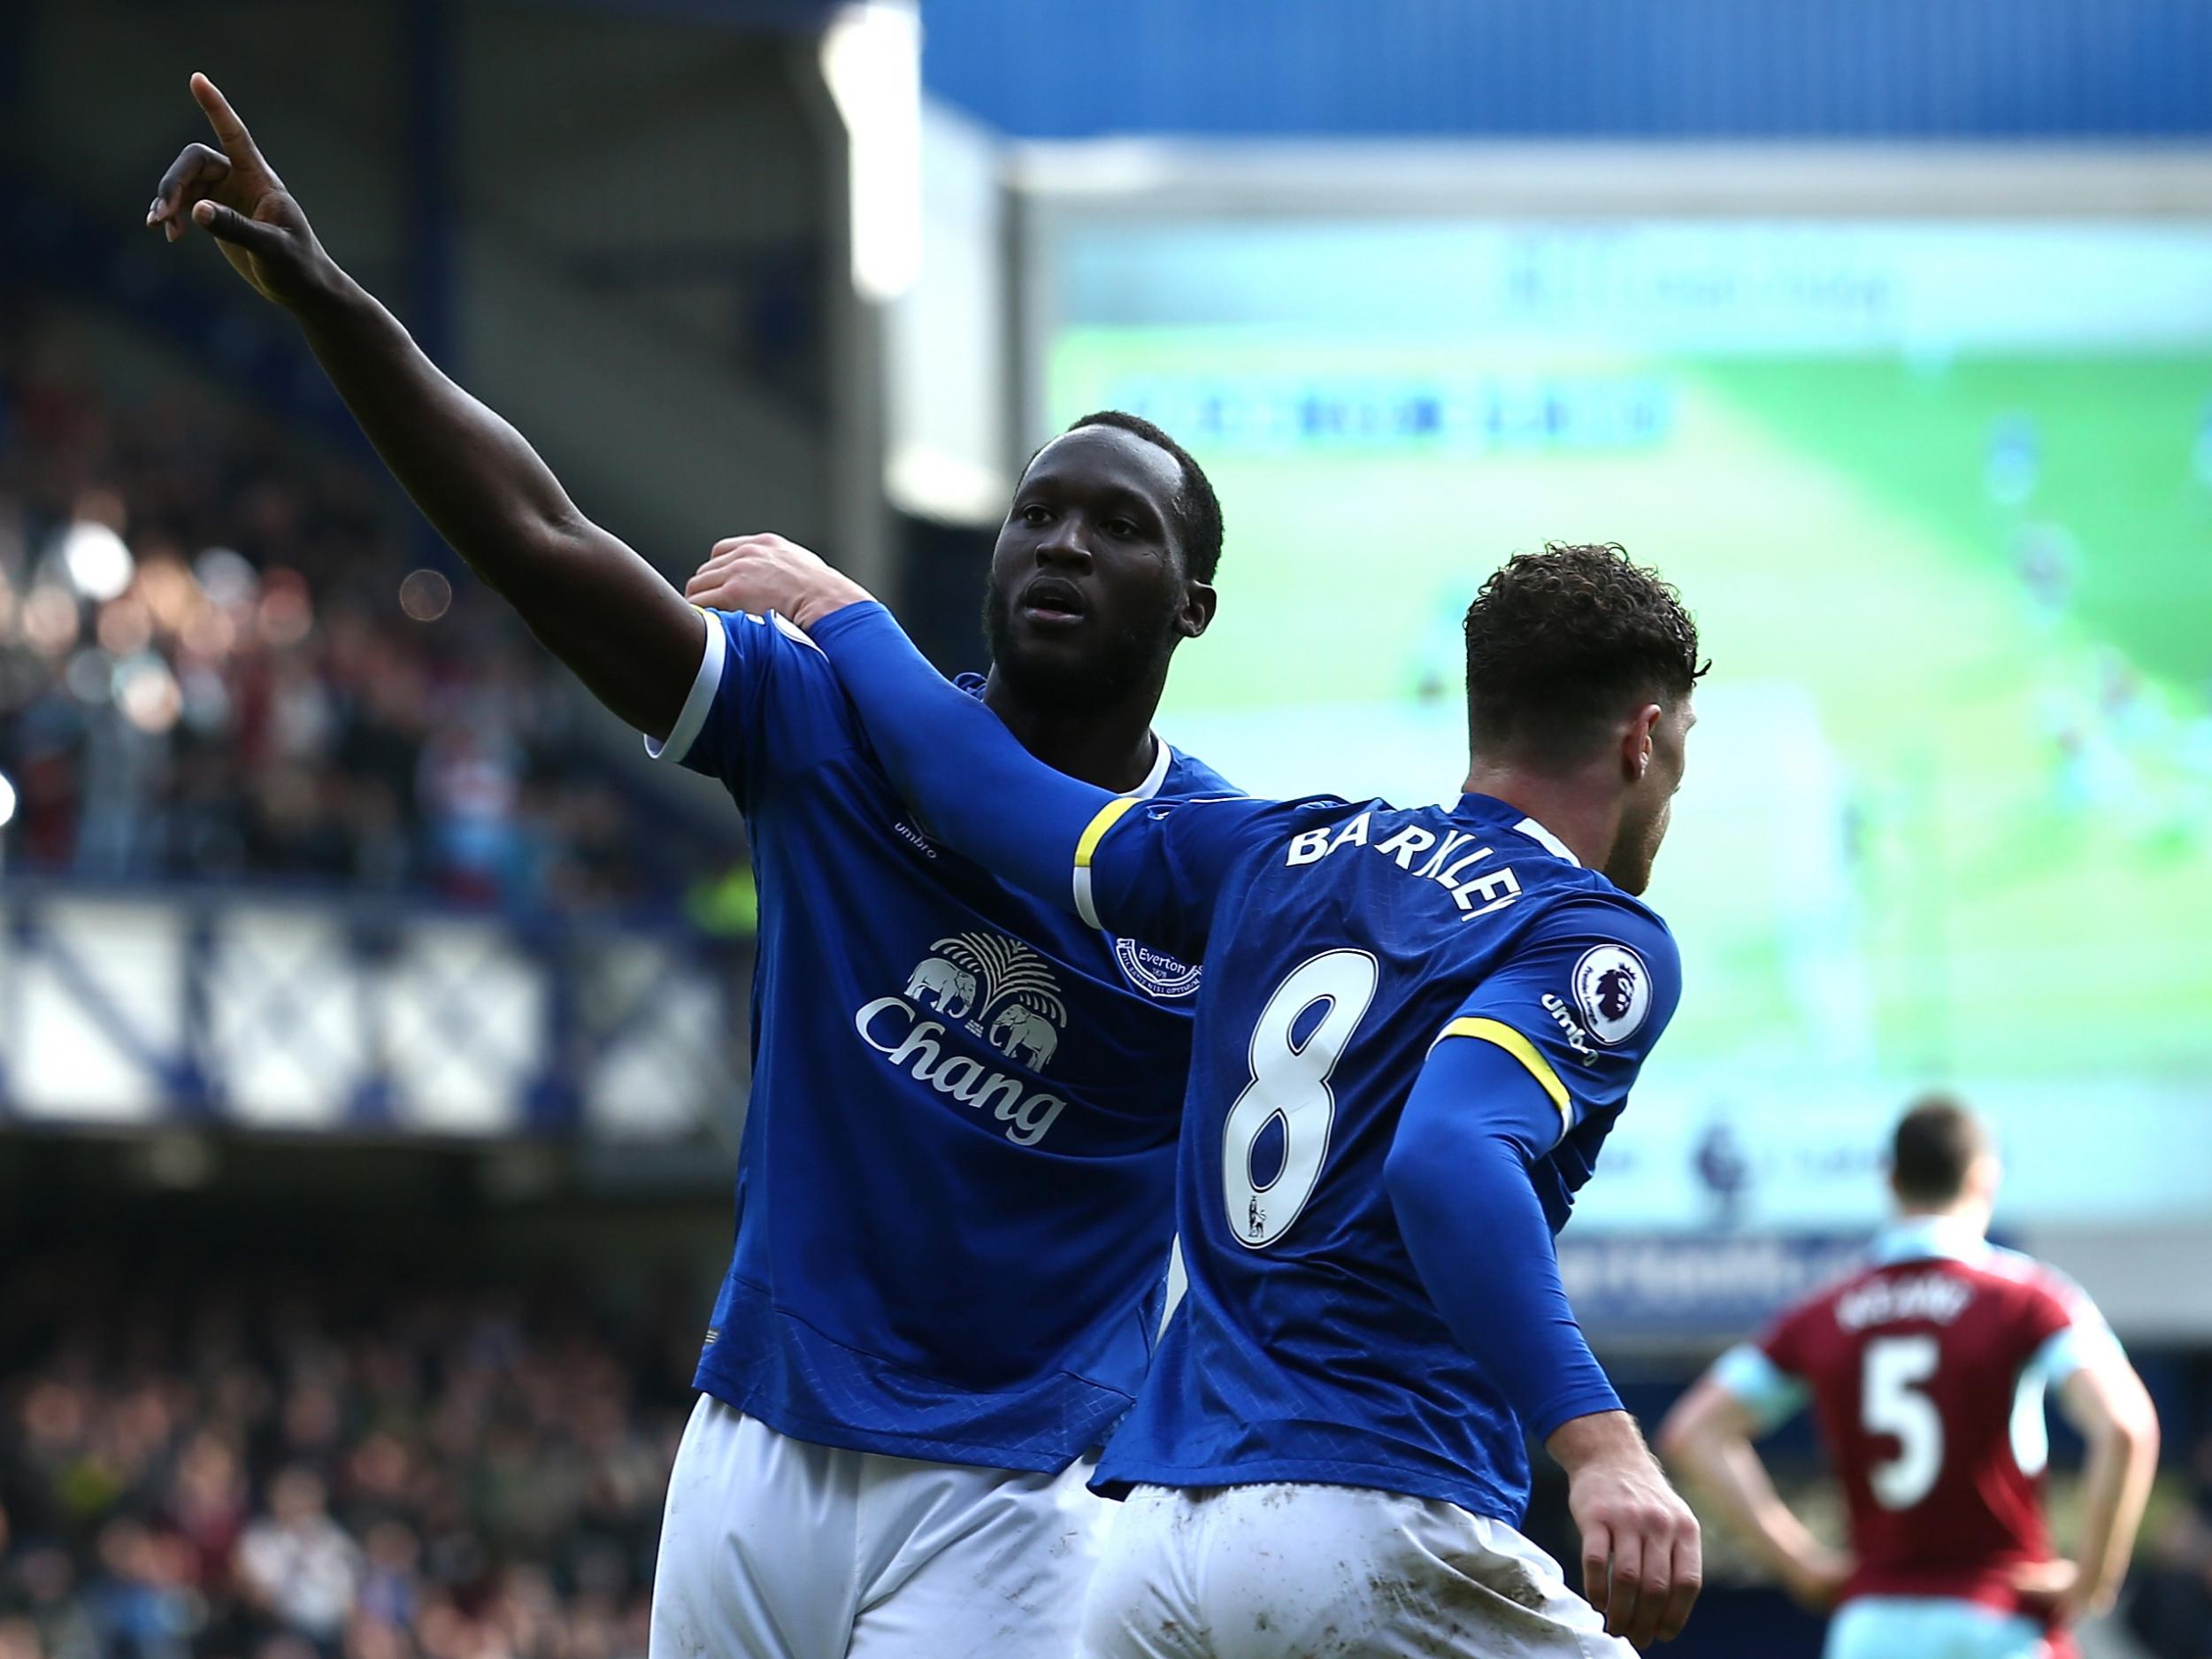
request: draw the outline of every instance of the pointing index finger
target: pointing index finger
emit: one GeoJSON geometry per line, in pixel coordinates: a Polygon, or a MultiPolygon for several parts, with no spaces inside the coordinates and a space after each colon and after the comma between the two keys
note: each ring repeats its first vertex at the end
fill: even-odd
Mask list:
{"type": "Polygon", "coordinates": [[[195,73],[191,79],[191,89],[196,100],[206,115],[225,152],[234,165],[258,164],[259,158],[248,130],[218,88],[204,73],[195,73]]]}

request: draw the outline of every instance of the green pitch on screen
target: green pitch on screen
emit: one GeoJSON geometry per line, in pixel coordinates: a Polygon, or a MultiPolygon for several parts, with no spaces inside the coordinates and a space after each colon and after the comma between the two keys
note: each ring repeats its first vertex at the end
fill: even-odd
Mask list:
{"type": "Polygon", "coordinates": [[[1246,787],[1448,797],[1463,764],[1456,619],[1483,576],[1509,553],[1551,540],[1618,541],[1680,585],[1713,659],[1685,788],[1652,895],[1682,941],[1688,992],[1669,1046],[1677,1061],[1829,1066],[1874,1078],[2044,1077],[2196,1082],[2212,1056],[2212,356],[1619,359],[1362,342],[1286,342],[1226,329],[1078,329],[1057,341],[1049,363],[1050,410],[1062,420],[1161,385],[1269,375],[1463,377],[1542,372],[1660,388],[1665,426],[1647,442],[1491,449],[1414,439],[1197,445],[1224,501],[1227,534],[1216,627],[1178,657],[1163,727],[1246,787]]]}

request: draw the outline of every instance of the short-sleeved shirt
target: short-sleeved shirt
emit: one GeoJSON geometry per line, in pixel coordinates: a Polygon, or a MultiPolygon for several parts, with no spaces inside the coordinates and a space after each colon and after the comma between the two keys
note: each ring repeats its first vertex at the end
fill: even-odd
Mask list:
{"type": "MultiPolygon", "coordinates": [[[[737,1175],[735,1246],[696,1371],[695,1386],[785,1433],[829,1446],[999,1468],[1056,1471],[1099,1444],[1134,1397],[1156,1332],[1171,1239],[1172,1167],[1199,974],[1194,964],[1103,933],[1020,894],[925,836],[888,784],[826,657],[782,618],[709,612],[705,660],[676,727],[656,752],[723,781],[746,817],[761,899],[752,998],[753,1080],[737,1175]]],[[[1221,777],[1163,743],[1140,797],[1230,793],[1221,777]]]]}
{"type": "Polygon", "coordinates": [[[1340,800],[1111,803],[1078,843],[1073,898],[1085,917],[1205,966],[1182,1141],[1177,1215],[1189,1283],[1136,1408],[1110,1444],[1099,1474],[1101,1490],[1286,1481],[1360,1486],[1439,1499],[1517,1524],[1529,1491],[1523,1429],[1500,1387],[1455,1339],[1409,1259],[1384,1181],[1384,1164],[1416,1075],[1439,1041],[1485,1041],[1515,1057],[1556,1116],[1532,1174],[1555,1229],[1564,1218],[1679,994],[1677,949],[1658,916],[1591,871],[1540,825],[1500,800],[1469,794],[1453,806],[1415,809],[1340,800]]]}
{"type": "Polygon", "coordinates": [[[2016,1568],[2052,1555],[2041,1494],[2047,1454],[2045,1391],[2117,1346],[2108,1327],[2079,1288],[2052,1269],[1948,1223],[1924,1221],[1892,1229],[1878,1240],[1869,1264],[1786,1311],[1758,1340],[1724,1355],[1716,1376],[1765,1426],[1781,1420],[1809,1402],[1847,1496],[1857,1570],[1845,1595],[1947,1597],[1975,1601],[2008,1612],[2024,1610],[2011,1582],[2016,1568]]]}

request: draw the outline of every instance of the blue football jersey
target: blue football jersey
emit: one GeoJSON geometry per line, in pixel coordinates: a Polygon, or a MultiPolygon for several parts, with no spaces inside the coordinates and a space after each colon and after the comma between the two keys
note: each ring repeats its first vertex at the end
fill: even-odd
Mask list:
{"type": "Polygon", "coordinates": [[[1409,1259],[1385,1182],[1385,1161],[1417,1073],[1440,1041],[1486,1041],[1518,1060],[1559,1112],[1557,1143],[1532,1171],[1553,1230],[1563,1223],[1643,1060],[1674,1011],[1679,966],[1671,936],[1655,913],[1590,870],[1532,818],[1495,799],[1470,794],[1451,808],[1397,809],[1378,801],[1112,803],[1076,849],[1075,899],[1087,916],[1204,966],[1179,1179],[1178,1222],[1189,1282],[1136,1407],[1107,1448],[1100,1489],[1289,1481],[1359,1486],[1443,1500],[1517,1525],[1530,1481],[1523,1430],[1503,1393],[1455,1340],[1409,1259]]]}
{"type": "MultiPolygon", "coordinates": [[[[748,823],[761,897],[752,995],[753,1082],[736,1183],[736,1240],[695,1385],[787,1435],[835,1447],[994,1467],[1056,1471],[1095,1445],[1129,1406],[1149,1359],[1171,1237],[1174,1156],[1199,975],[1194,967],[1022,895],[922,834],[888,784],[826,659],[782,618],[708,612],[708,649],[691,695],[665,745],[648,747],[726,784],[748,823]]],[[[1229,793],[1217,774],[1164,745],[1141,796],[1229,793]]]]}

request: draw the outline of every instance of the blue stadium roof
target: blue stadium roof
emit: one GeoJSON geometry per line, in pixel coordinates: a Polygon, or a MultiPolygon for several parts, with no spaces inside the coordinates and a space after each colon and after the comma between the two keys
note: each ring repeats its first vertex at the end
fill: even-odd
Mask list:
{"type": "Polygon", "coordinates": [[[923,0],[926,79],[932,91],[1013,135],[1062,139],[1125,134],[1222,136],[2143,137],[2212,133],[2212,5],[2198,0],[923,0]]]}

